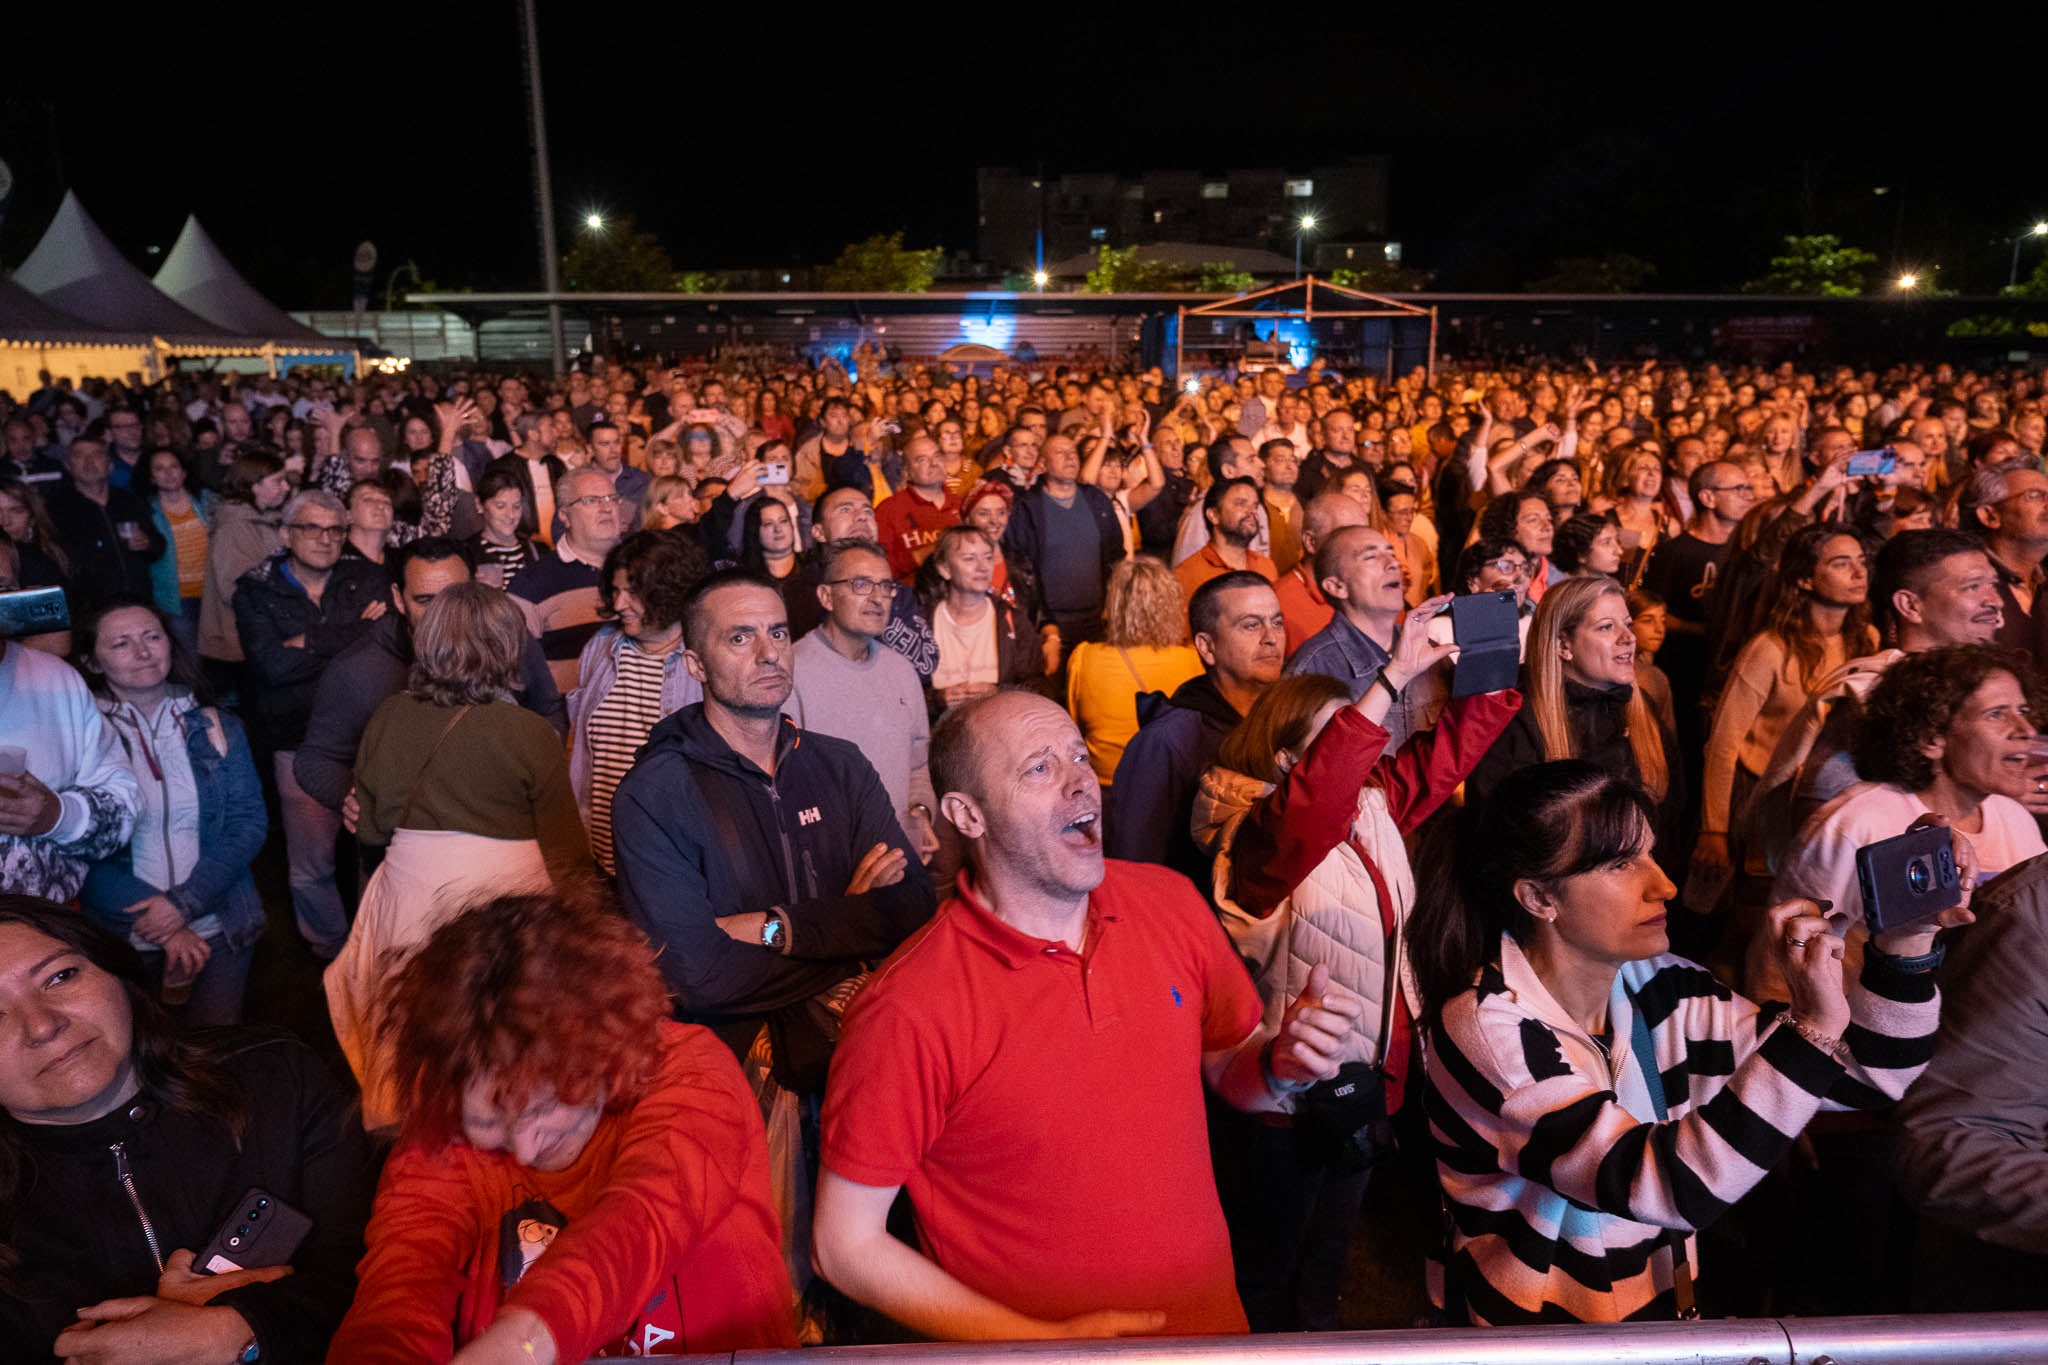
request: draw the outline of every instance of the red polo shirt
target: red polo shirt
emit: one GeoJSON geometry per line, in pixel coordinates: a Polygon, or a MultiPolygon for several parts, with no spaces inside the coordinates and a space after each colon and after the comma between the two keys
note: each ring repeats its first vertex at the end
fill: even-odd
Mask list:
{"type": "Polygon", "coordinates": [[[1323,629],[1333,618],[1335,610],[1312,577],[1312,555],[1281,577],[1274,586],[1282,608],[1285,626],[1285,649],[1290,658],[1305,641],[1323,629]]]}
{"type": "Polygon", "coordinates": [[[868,1186],[907,1188],[926,1254],[963,1284],[1022,1313],[1052,1321],[1099,1309],[1165,1310],[1167,1335],[1246,1331],[1209,1159],[1200,1055],[1241,1043],[1260,1023],[1260,997],[1211,912],[1185,878],[1158,866],[1109,861],[1104,882],[1090,897],[1084,952],[1024,935],[979,906],[963,873],[958,894],[896,952],[850,1009],[831,1070],[823,1114],[823,1165],[841,1177],[868,1186]]]}
{"type": "Polygon", "coordinates": [[[883,500],[876,508],[879,540],[887,554],[893,575],[908,583],[942,530],[961,522],[961,498],[947,490],[943,503],[936,505],[906,485],[883,500]]]}

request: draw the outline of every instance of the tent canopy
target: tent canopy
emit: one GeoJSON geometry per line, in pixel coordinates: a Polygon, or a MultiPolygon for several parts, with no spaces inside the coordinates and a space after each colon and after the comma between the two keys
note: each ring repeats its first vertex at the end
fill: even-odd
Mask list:
{"type": "Polygon", "coordinates": [[[188,216],[176,243],[153,279],[155,288],[206,322],[238,334],[257,336],[293,346],[298,351],[334,352],[352,349],[296,321],[264,297],[237,272],[194,216],[188,216]]]}
{"type": "Polygon", "coordinates": [[[35,249],[16,271],[13,279],[46,303],[96,327],[123,332],[145,331],[175,346],[226,351],[259,349],[263,340],[208,322],[162,294],[141,271],[127,261],[86,212],[74,192],[69,191],[35,249]]]}
{"type": "Polygon", "coordinates": [[[0,277],[0,341],[15,343],[49,343],[108,346],[146,344],[150,341],[148,334],[140,332],[117,333],[94,327],[50,305],[10,278],[0,277]]]}

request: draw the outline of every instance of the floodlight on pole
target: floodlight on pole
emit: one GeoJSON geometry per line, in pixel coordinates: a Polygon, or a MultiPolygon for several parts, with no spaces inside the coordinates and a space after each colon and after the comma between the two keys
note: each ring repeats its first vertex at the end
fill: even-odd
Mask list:
{"type": "Polygon", "coordinates": [[[1895,288],[1901,291],[1909,292],[1915,289],[1919,282],[1919,278],[1916,274],[1909,272],[1900,275],[1895,282],[1895,288]]]}
{"type": "Polygon", "coordinates": [[[605,221],[600,213],[593,211],[587,214],[584,220],[585,225],[589,230],[601,232],[605,226],[605,221]]]}
{"type": "Polygon", "coordinates": [[[1049,273],[1042,269],[1034,272],[1032,278],[1034,286],[1038,291],[1042,292],[1049,282],[1050,278],[1049,273]]]}
{"type": "Polygon", "coordinates": [[[1298,221],[1295,248],[1294,277],[1299,280],[1302,273],[1301,264],[1302,244],[1304,235],[1316,227],[1316,216],[1310,213],[1302,216],[1298,221]]]}
{"type": "Polygon", "coordinates": [[[2048,221],[2037,221],[2024,233],[2014,235],[2009,275],[2008,288],[2016,287],[2020,253],[2022,243],[2030,237],[2036,238],[2048,237],[2048,221]]]}

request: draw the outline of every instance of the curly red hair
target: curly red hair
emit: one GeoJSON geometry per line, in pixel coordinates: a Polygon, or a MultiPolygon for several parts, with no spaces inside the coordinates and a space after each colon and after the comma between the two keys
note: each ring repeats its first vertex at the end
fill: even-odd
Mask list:
{"type": "Polygon", "coordinates": [[[474,904],[438,929],[398,973],[384,1007],[384,1030],[391,1043],[403,1132],[407,1138],[442,1144],[460,1135],[463,1093],[473,1077],[490,1075],[493,1103],[515,1111],[547,1087],[565,1104],[583,1104],[602,1094],[608,1113],[628,1107],[641,1096],[657,1060],[656,1025],[669,1014],[669,1000],[648,941],[593,886],[535,895],[505,896],[474,904]]]}

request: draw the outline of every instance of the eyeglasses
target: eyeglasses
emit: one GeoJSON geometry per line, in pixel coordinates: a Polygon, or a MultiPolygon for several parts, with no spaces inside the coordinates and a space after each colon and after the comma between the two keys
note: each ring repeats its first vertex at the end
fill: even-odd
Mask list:
{"type": "Polygon", "coordinates": [[[572,501],[569,505],[599,508],[619,505],[624,500],[617,494],[608,495],[589,495],[572,501]]]}
{"type": "Polygon", "coordinates": [[[1505,557],[1489,562],[1482,567],[1490,567],[1504,576],[1519,577],[1528,571],[1528,564],[1525,560],[1509,557],[1505,557]]]}
{"type": "Polygon", "coordinates": [[[1734,493],[1755,497],[1755,491],[1753,487],[1745,483],[1732,485],[1706,486],[1702,488],[1701,492],[1734,493]]]}
{"type": "Polygon", "coordinates": [[[308,523],[291,523],[284,528],[310,538],[339,540],[345,537],[347,530],[347,525],[324,525],[308,523]]]}
{"type": "Polygon", "coordinates": [[[878,592],[885,598],[893,598],[902,585],[891,579],[878,579],[863,575],[850,578],[826,581],[832,586],[847,585],[856,597],[867,597],[878,592]]]}

